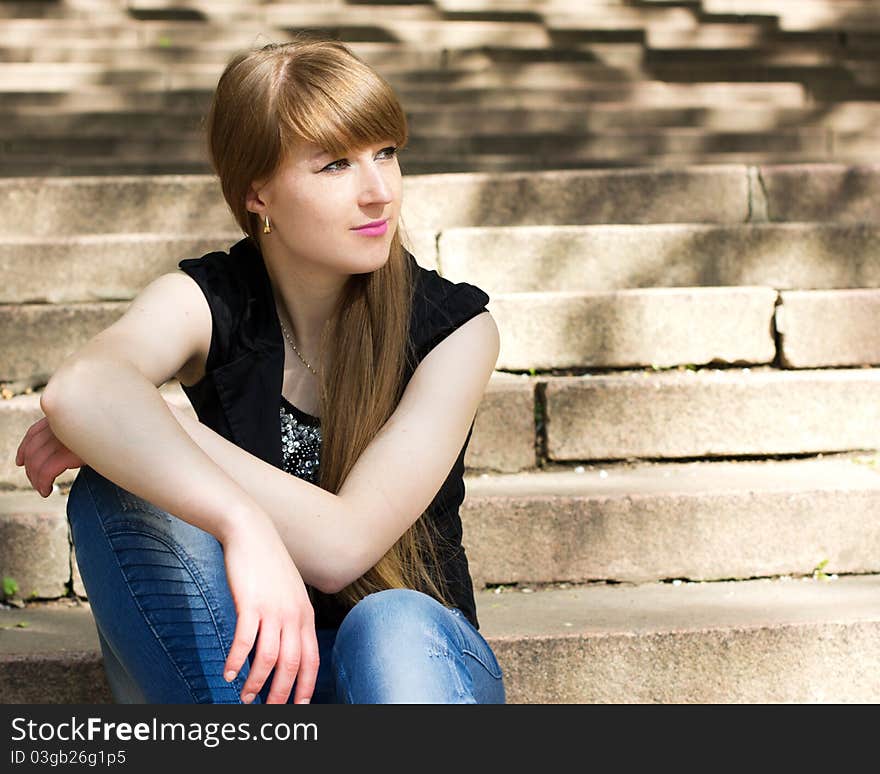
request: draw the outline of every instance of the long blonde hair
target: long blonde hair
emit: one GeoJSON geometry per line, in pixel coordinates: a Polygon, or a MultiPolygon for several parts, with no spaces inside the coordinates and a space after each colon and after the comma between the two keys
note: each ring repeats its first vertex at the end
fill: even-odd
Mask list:
{"type": "MultiPolygon", "coordinates": [[[[300,36],[289,42],[272,44],[234,56],[219,79],[207,120],[208,150],[227,202],[241,228],[259,249],[259,215],[246,209],[246,195],[252,181],[270,178],[295,140],[307,140],[336,155],[391,138],[400,150],[408,140],[407,119],[391,86],[338,40],[300,36]]],[[[324,353],[332,352],[333,368],[321,368],[319,394],[322,435],[319,486],[336,494],[358,458],[393,412],[401,398],[406,364],[415,362],[408,339],[414,278],[397,229],[392,237],[388,262],[373,273],[351,275],[321,338],[321,364],[325,363],[324,353]]],[[[371,592],[392,588],[416,588],[449,605],[448,592],[439,573],[438,550],[440,537],[426,511],[371,569],[334,596],[350,607],[371,592]]]]}

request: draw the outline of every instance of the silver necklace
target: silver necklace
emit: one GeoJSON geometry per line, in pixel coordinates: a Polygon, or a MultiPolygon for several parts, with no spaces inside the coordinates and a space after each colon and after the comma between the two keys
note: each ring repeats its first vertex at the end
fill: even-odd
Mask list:
{"type": "Polygon", "coordinates": [[[316,376],[318,376],[317,372],[304,358],[297,348],[291,336],[284,325],[279,318],[279,324],[280,322],[284,334],[294,351],[305,366],[316,376]]]}

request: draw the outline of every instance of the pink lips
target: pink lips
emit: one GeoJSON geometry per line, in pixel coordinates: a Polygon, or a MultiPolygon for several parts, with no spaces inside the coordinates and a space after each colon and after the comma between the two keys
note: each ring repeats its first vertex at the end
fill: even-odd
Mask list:
{"type": "Polygon", "coordinates": [[[367,236],[380,236],[386,233],[387,229],[387,219],[385,220],[375,221],[358,228],[352,230],[359,234],[367,236]]]}

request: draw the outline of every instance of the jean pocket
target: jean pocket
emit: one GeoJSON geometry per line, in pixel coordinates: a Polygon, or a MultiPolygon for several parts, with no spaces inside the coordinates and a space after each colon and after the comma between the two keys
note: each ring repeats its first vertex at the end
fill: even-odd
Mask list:
{"type": "Polygon", "coordinates": [[[451,608],[451,611],[458,621],[462,631],[463,639],[462,652],[477,660],[495,679],[502,679],[502,671],[494,653],[486,640],[458,608],[451,608]]]}

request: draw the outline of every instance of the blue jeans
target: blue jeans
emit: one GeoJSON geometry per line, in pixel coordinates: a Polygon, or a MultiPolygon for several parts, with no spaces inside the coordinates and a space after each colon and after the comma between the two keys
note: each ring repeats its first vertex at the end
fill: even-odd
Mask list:
{"type": "MultiPolygon", "coordinates": [[[[78,564],[97,627],[106,676],[116,703],[241,703],[240,697],[255,649],[233,682],[227,683],[221,674],[233,639],[237,617],[226,576],[222,545],[212,536],[114,484],[87,466],[82,466],[68,495],[67,510],[78,564]]],[[[370,594],[349,611],[338,629],[317,629],[320,665],[312,703],[505,703],[502,672],[489,645],[458,609],[445,607],[431,597],[415,590],[397,589],[370,594]]],[[[275,673],[271,673],[253,703],[265,702],[275,673]]]]}

